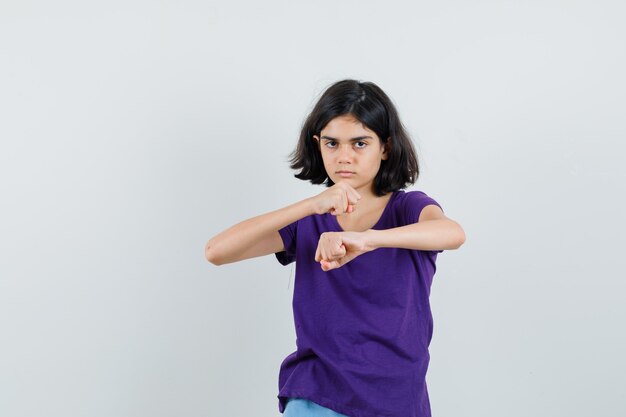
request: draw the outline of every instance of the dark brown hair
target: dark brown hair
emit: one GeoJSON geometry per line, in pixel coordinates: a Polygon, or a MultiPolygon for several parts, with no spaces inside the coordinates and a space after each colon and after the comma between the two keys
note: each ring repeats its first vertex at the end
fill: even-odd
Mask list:
{"type": "Polygon", "coordinates": [[[324,91],[303,124],[296,148],[289,156],[290,168],[301,170],[293,176],[302,180],[308,180],[313,184],[324,184],[328,187],[335,185],[325,171],[320,150],[313,136],[321,134],[321,130],[334,118],[345,115],[353,117],[378,135],[382,146],[386,146],[391,141],[388,159],[381,161],[380,169],[374,180],[374,191],[376,195],[383,196],[389,192],[405,188],[409,185],[414,184],[419,175],[418,159],[411,139],[399,118],[398,112],[389,97],[375,83],[346,79],[334,83],[324,91]]]}

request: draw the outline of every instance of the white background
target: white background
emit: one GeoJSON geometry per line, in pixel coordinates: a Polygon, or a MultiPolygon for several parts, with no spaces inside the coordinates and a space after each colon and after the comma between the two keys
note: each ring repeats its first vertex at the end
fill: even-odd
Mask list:
{"type": "Polygon", "coordinates": [[[8,417],[217,416],[279,416],[277,395],[279,363],[296,348],[291,305],[294,264],[283,268],[272,255],[216,267],[203,258],[206,240],[238,221],[289,205],[324,190],[294,178],[287,162],[302,123],[321,91],[344,77],[375,82],[392,98],[419,151],[422,173],[415,187],[439,201],[448,216],[462,224],[468,240],[459,250],[440,253],[431,298],[435,325],[427,380],[434,417],[626,416],[625,258],[624,254],[626,67],[625,5],[618,1],[448,1],[426,2],[324,1],[205,2],[175,1],[52,2],[4,0],[0,1],[0,415],[8,417]]]}

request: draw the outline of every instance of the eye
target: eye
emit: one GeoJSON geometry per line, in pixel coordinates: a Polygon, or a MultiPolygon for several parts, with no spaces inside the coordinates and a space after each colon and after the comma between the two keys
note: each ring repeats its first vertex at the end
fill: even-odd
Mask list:
{"type": "MultiPolygon", "coordinates": [[[[363,144],[363,146],[357,146],[357,149],[362,149],[366,147],[367,147],[367,143],[363,141],[357,141],[359,142],[355,142],[355,144],[363,144]]],[[[325,144],[325,146],[332,149],[333,148],[335,148],[335,146],[329,146],[330,144],[334,144],[337,142],[333,141],[327,141],[325,144]]]]}

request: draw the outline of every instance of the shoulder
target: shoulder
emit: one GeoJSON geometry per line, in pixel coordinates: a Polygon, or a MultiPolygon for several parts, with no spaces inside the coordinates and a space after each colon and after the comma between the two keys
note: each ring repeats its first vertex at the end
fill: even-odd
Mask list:
{"type": "Polygon", "coordinates": [[[434,199],[427,194],[423,191],[419,190],[409,190],[407,191],[403,190],[399,190],[395,193],[397,193],[396,200],[400,206],[420,205],[429,202],[434,202],[434,199]]]}
{"type": "Polygon", "coordinates": [[[399,190],[397,194],[397,206],[399,213],[404,219],[405,224],[417,223],[420,220],[441,218],[444,217],[443,210],[441,206],[435,199],[425,192],[421,190],[408,190],[410,191],[399,190]]]}

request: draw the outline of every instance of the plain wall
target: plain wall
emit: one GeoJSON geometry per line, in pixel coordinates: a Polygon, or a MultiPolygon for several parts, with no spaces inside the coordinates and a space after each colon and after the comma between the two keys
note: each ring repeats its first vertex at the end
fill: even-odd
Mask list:
{"type": "Polygon", "coordinates": [[[294,203],[325,190],[294,178],[287,161],[303,121],[322,90],[341,78],[376,82],[394,101],[419,153],[423,171],[414,187],[437,199],[449,217],[462,224],[468,240],[459,250],[440,253],[431,294],[434,327],[428,382],[433,417],[626,416],[625,258],[624,254],[626,70],[624,4],[616,1],[436,2],[320,1],[206,2],[174,1],[53,2],[2,0],[0,10],[0,415],[9,417],[278,416],[278,365],[296,348],[291,303],[295,264],[283,267],[272,255],[216,267],[203,258],[207,239],[239,221],[294,203]]]}

